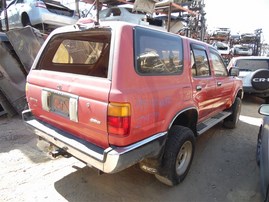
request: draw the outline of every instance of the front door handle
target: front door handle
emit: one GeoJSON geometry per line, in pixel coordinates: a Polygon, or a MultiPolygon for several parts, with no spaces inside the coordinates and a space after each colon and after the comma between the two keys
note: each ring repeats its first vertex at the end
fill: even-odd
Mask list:
{"type": "Polygon", "coordinates": [[[221,86],[223,84],[221,82],[217,82],[217,86],[221,86]]]}

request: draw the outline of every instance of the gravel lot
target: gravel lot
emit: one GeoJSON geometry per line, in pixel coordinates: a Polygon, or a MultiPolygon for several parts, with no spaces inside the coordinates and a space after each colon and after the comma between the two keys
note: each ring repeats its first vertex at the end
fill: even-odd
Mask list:
{"type": "Polygon", "coordinates": [[[154,176],[143,172],[136,165],[120,173],[108,175],[109,174],[99,175],[95,170],[85,166],[84,164],[73,158],[64,158],[52,159],[38,148],[36,136],[29,132],[23,124],[19,116],[11,118],[0,116],[0,201],[12,201],[16,202],[25,201],[70,201],[74,202],[93,201],[126,201],[130,202],[135,201],[175,201],[180,202],[190,201],[209,202],[213,201],[254,202],[262,201],[261,198],[259,180],[259,171],[255,159],[256,141],[261,117],[257,112],[258,108],[263,101],[259,99],[249,96],[245,96],[243,103],[242,110],[238,127],[234,130],[224,129],[220,123],[201,136],[197,138],[196,147],[196,151],[193,163],[189,173],[184,182],[178,186],[171,188],[164,185],[157,181],[154,176]]]}

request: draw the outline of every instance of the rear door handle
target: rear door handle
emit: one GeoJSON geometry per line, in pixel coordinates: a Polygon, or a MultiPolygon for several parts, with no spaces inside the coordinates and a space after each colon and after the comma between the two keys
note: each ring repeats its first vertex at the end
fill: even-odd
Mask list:
{"type": "Polygon", "coordinates": [[[199,91],[203,90],[202,89],[202,86],[198,85],[197,87],[196,85],[196,90],[199,91]]]}
{"type": "Polygon", "coordinates": [[[217,86],[221,86],[223,84],[221,82],[217,82],[217,86]]]}

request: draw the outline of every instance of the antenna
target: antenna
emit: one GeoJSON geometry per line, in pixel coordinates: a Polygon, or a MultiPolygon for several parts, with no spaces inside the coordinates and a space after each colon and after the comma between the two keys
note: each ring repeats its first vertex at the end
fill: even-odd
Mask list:
{"type": "Polygon", "coordinates": [[[97,9],[96,14],[96,20],[95,25],[99,25],[100,24],[99,21],[99,0],[96,0],[95,4],[96,2],[96,11],[97,9]]]}

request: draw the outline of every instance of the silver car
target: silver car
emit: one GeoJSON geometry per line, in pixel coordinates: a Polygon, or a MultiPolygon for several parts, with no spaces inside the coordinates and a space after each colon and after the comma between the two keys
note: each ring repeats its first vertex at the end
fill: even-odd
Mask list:
{"type": "Polygon", "coordinates": [[[262,123],[259,130],[258,137],[256,153],[256,160],[259,167],[260,173],[260,178],[261,188],[263,196],[263,200],[264,202],[268,202],[269,200],[269,143],[269,130],[268,126],[269,122],[269,105],[266,104],[261,106],[259,109],[259,114],[264,115],[262,123]]]}
{"type": "MultiPolygon", "coordinates": [[[[75,11],[68,8],[56,1],[40,0],[13,0],[6,8],[8,19],[8,24],[10,29],[23,27],[27,25],[30,25],[44,30],[54,28],[61,26],[72,24],[76,23],[78,19],[78,15],[75,11]]],[[[0,17],[1,19],[2,29],[6,31],[5,15],[3,10],[0,17]]]]}
{"type": "Polygon", "coordinates": [[[234,45],[233,50],[233,54],[235,55],[246,56],[250,56],[254,53],[253,52],[252,48],[246,45],[234,45]]]}

